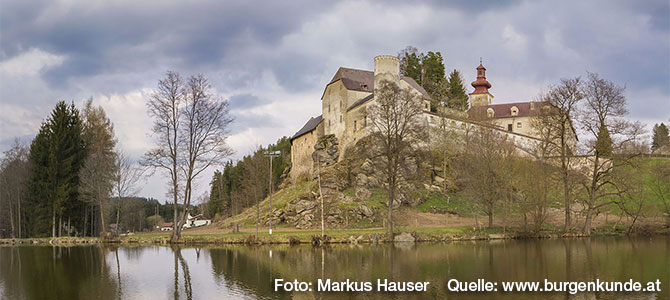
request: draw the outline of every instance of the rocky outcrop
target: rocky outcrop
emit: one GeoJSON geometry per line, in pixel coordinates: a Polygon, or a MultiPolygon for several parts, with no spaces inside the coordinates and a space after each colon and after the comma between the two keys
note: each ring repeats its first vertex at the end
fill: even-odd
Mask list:
{"type": "Polygon", "coordinates": [[[411,234],[406,232],[395,236],[393,239],[394,243],[415,243],[415,237],[411,234]]]}
{"type": "Polygon", "coordinates": [[[331,134],[332,135],[327,135],[320,138],[318,140],[314,147],[314,151],[312,154],[312,159],[315,165],[315,171],[317,168],[317,163],[322,168],[326,166],[332,165],[338,162],[339,154],[339,147],[338,140],[335,135],[331,134]]]}
{"type": "MultiPolygon", "coordinates": [[[[339,198],[331,199],[324,198],[324,217],[326,228],[342,228],[347,226],[352,223],[357,223],[363,221],[368,225],[377,221],[381,218],[381,213],[379,209],[371,208],[362,203],[355,205],[340,205],[343,203],[356,203],[361,202],[338,192],[339,198]]],[[[285,208],[272,210],[273,224],[288,224],[298,229],[319,228],[321,223],[321,204],[317,192],[310,195],[302,195],[288,204],[285,208]]],[[[262,220],[265,225],[269,225],[269,217],[262,220]]]]}

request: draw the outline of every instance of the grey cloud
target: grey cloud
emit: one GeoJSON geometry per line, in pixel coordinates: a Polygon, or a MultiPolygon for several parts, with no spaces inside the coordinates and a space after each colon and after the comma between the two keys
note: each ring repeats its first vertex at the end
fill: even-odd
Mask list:
{"type": "Polygon", "coordinates": [[[83,77],[101,73],[139,71],[142,67],[161,65],[161,59],[169,61],[167,68],[179,68],[200,69],[215,68],[228,54],[242,50],[246,42],[252,41],[260,47],[272,48],[286,34],[296,29],[306,17],[311,17],[317,10],[326,8],[311,2],[268,2],[261,5],[247,5],[243,3],[213,1],[194,5],[182,2],[174,2],[169,4],[151,5],[145,2],[111,3],[103,5],[81,2],[66,10],[58,9],[46,4],[11,3],[12,10],[3,9],[0,17],[3,21],[3,35],[2,52],[10,57],[29,47],[36,47],[53,53],[67,56],[68,60],[62,65],[50,71],[45,78],[55,86],[61,86],[74,77],[83,77]]]}
{"type": "Polygon", "coordinates": [[[417,1],[397,0],[399,1],[377,1],[381,3],[395,3],[395,5],[417,5],[428,4],[432,7],[441,7],[464,12],[468,14],[475,15],[496,10],[503,10],[518,5],[524,1],[518,0],[502,0],[498,1],[494,0],[482,0],[460,1],[443,1],[439,0],[417,1]]]}
{"type": "Polygon", "coordinates": [[[232,125],[231,133],[234,134],[241,132],[249,128],[261,128],[280,127],[282,124],[277,118],[270,114],[264,113],[259,114],[253,113],[250,114],[248,113],[243,114],[232,111],[231,113],[235,119],[234,123],[232,125]]]}
{"type": "Polygon", "coordinates": [[[230,97],[228,101],[229,101],[230,108],[231,110],[244,109],[252,108],[261,105],[266,104],[271,102],[266,100],[250,94],[238,94],[230,97]]]}

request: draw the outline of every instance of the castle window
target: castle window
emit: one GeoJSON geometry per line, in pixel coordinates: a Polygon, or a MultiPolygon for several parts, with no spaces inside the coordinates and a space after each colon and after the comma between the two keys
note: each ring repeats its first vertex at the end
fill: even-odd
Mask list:
{"type": "Polygon", "coordinates": [[[511,109],[511,115],[513,116],[517,116],[518,114],[518,108],[515,106],[514,105],[511,109]]]}
{"type": "Polygon", "coordinates": [[[354,120],[353,125],[354,131],[357,130],[357,122],[358,121],[354,120]]]}
{"type": "Polygon", "coordinates": [[[328,112],[332,111],[331,110],[331,106],[329,104],[328,106],[328,112]]]}
{"type": "Polygon", "coordinates": [[[343,118],[342,120],[342,115],[340,115],[340,122],[342,122],[343,118]]]}
{"type": "Polygon", "coordinates": [[[521,122],[517,122],[517,128],[521,128],[522,127],[522,123],[521,122]]]}
{"type": "Polygon", "coordinates": [[[489,107],[487,110],[487,117],[492,118],[495,116],[495,113],[493,109],[489,107]]]}
{"type": "Polygon", "coordinates": [[[513,130],[513,125],[512,124],[508,124],[508,131],[512,132],[513,130]]]}

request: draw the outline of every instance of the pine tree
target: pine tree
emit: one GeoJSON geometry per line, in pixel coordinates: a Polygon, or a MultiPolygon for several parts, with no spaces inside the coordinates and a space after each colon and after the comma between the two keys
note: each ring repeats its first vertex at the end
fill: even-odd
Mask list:
{"type": "Polygon", "coordinates": [[[447,106],[453,109],[456,109],[462,111],[466,111],[468,108],[468,97],[466,92],[460,72],[455,69],[449,74],[448,85],[448,97],[447,106]]]}
{"type": "Polygon", "coordinates": [[[603,123],[600,127],[598,132],[596,141],[595,150],[599,156],[609,158],[611,158],[613,154],[613,143],[607,127],[603,123]]]}
{"type": "Polygon", "coordinates": [[[210,183],[210,193],[208,207],[208,216],[212,218],[223,211],[224,197],[224,187],[223,183],[222,172],[218,170],[216,170],[210,183]]]}
{"type": "Polygon", "coordinates": [[[400,60],[400,72],[401,76],[405,76],[409,77],[413,79],[419,84],[421,84],[421,77],[422,71],[421,58],[422,54],[418,54],[418,52],[416,48],[412,46],[408,46],[399,53],[398,56],[400,60]]]}
{"type": "Polygon", "coordinates": [[[47,123],[43,123],[37,135],[31,144],[30,148],[29,161],[32,166],[28,190],[27,208],[30,213],[27,216],[27,232],[28,236],[48,236],[51,223],[51,216],[53,196],[49,191],[54,190],[48,179],[47,167],[49,160],[49,129],[47,123]]]}
{"type": "Polygon", "coordinates": [[[434,52],[430,51],[424,56],[423,54],[422,57],[421,64],[423,69],[423,73],[422,84],[430,82],[434,83],[438,83],[444,80],[446,74],[444,65],[443,58],[440,52],[434,52]]]}
{"type": "Polygon", "coordinates": [[[78,200],[79,172],[85,157],[85,150],[81,139],[82,129],[79,113],[73,104],[69,106],[62,101],[56,105],[49,118],[42,126],[31,146],[30,160],[33,165],[29,194],[29,203],[33,220],[31,218],[31,236],[48,236],[49,222],[51,226],[51,237],[62,234],[63,225],[74,225],[78,228],[85,226],[81,220],[84,204],[78,200]]]}
{"type": "Polygon", "coordinates": [[[437,106],[444,104],[448,95],[447,82],[445,76],[445,68],[443,58],[440,52],[434,52],[430,51],[426,54],[418,53],[415,47],[409,46],[401,51],[398,56],[400,60],[400,71],[402,76],[406,76],[413,79],[426,90],[431,99],[431,110],[436,111],[437,106]]]}
{"type": "Polygon", "coordinates": [[[655,124],[653,128],[652,140],[652,144],[651,148],[652,152],[654,152],[662,148],[666,147],[670,147],[670,134],[668,128],[663,122],[659,124],[655,124]]]}

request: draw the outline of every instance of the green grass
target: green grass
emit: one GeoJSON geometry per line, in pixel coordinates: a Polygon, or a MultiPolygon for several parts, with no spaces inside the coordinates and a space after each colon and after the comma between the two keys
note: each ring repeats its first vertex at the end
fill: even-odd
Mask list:
{"type": "Polygon", "coordinates": [[[449,196],[442,193],[428,190],[424,189],[420,189],[415,192],[415,197],[420,197],[423,199],[423,203],[419,204],[417,207],[418,210],[424,212],[431,212],[435,209],[442,211],[450,208],[450,204],[452,204],[451,198],[449,196]]]}
{"type": "MultiPolygon", "coordinates": [[[[663,184],[655,173],[654,168],[663,165],[670,166],[670,159],[658,158],[637,158],[634,162],[636,166],[624,166],[620,167],[622,173],[636,178],[631,178],[632,181],[641,180],[641,186],[636,186],[635,197],[642,197],[643,209],[642,214],[647,216],[660,215],[663,210],[663,203],[654,192],[655,184],[663,184]],[[635,170],[630,169],[635,167],[635,170]]],[[[601,210],[612,214],[614,218],[623,213],[619,206],[613,204],[605,207],[601,210]]],[[[609,196],[598,200],[599,202],[612,201],[616,201],[621,200],[616,196],[609,196]]],[[[612,186],[607,186],[603,192],[616,192],[612,186]]],[[[635,204],[629,203],[628,206],[634,205],[630,208],[635,210],[635,204]]],[[[670,182],[668,182],[666,189],[670,189],[670,182]]],[[[585,198],[587,195],[579,195],[585,198]]],[[[630,201],[630,198],[623,198],[630,201]]]]}
{"type": "MultiPolygon", "coordinates": [[[[272,199],[272,205],[273,209],[281,209],[286,208],[287,205],[294,200],[300,197],[311,196],[312,191],[316,189],[316,183],[312,181],[306,181],[308,182],[303,182],[294,186],[290,186],[274,193],[272,199]]],[[[256,205],[252,205],[244,210],[243,212],[235,216],[226,219],[223,224],[225,225],[234,223],[238,224],[242,228],[250,228],[255,226],[256,218],[256,205]]],[[[262,201],[260,203],[260,212],[261,218],[269,217],[269,197],[267,197],[262,201]]]]}
{"type": "Polygon", "coordinates": [[[371,197],[366,201],[366,205],[371,208],[382,208],[386,207],[385,203],[388,203],[388,192],[384,189],[372,189],[371,191],[370,189],[371,195],[371,197]]]}
{"type": "MultiPolygon", "coordinates": [[[[388,200],[388,196],[387,191],[383,189],[378,188],[376,189],[370,189],[371,196],[363,202],[359,201],[351,202],[341,202],[336,205],[342,208],[353,207],[357,207],[361,204],[365,204],[367,206],[371,208],[385,208],[388,200]]],[[[354,188],[347,188],[341,192],[346,196],[351,198],[356,199],[355,190],[354,188]]]]}
{"type": "MultiPolygon", "coordinates": [[[[467,226],[462,226],[458,227],[396,227],[395,233],[406,232],[411,232],[415,233],[417,237],[424,239],[433,239],[446,235],[466,235],[481,234],[485,231],[472,231],[472,228],[467,226]]],[[[182,241],[186,243],[214,243],[218,242],[225,243],[240,243],[245,241],[251,236],[255,236],[255,232],[246,232],[211,234],[190,234],[186,230],[182,236],[182,241]]],[[[258,239],[264,242],[283,243],[287,243],[292,240],[298,240],[302,242],[311,242],[313,236],[320,236],[321,230],[282,231],[276,231],[271,235],[265,230],[259,232],[258,239]]],[[[386,228],[376,228],[359,228],[330,230],[326,230],[325,234],[330,237],[332,242],[347,242],[350,237],[357,237],[361,236],[369,240],[374,233],[380,236],[385,236],[386,228]]],[[[135,243],[164,241],[170,238],[170,232],[156,232],[152,233],[143,233],[130,236],[121,237],[121,241],[127,243],[135,243]]]]}
{"type": "MultiPolygon", "coordinates": [[[[277,192],[273,194],[272,205],[275,209],[279,208],[283,208],[287,206],[290,202],[299,197],[306,195],[311,194],[311,191],[315,189],[315,183],[311,181],[306,181],[308,182],[303,182],[294,186],[290,186],[277,192]]],[[[269,201],[269,197],[268,197],[262,202],[269,201]]]]}

